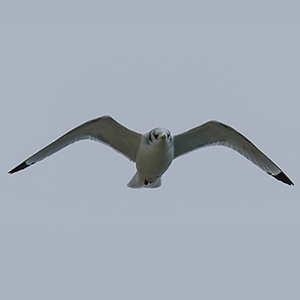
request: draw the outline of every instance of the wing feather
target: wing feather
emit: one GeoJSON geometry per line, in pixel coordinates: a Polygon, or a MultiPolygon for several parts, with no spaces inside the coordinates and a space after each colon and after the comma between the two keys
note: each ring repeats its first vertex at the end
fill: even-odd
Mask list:
{"type": "Polygon", "coordinates": [[[247,138],[231,127],[217,121],[210,121],[206,123],[174,137],[174,159],[186,153],[202,147],[214,145],[220,145],[228,147],[238,152],[260,168],[277,179],[282,181],[287,184],[293,185],[292,181],[286,176],[278,166],[274,163],[250,141],[247,138]]]}
{"type": "Polygon", "coordinates": [[[75,142],[86,139],[91,139],[105,144],[124,154],[129,160],[135,161],[136,157],[136,153],[142,139],[142,135],[128,129],[109,116],[104,116],[99,118],[89,121],[73,129],[59,138],[30,157],[10,171],[8,173],[13,173],[23,169],[37,162],[42,160],[67,146],[75,142]]]}

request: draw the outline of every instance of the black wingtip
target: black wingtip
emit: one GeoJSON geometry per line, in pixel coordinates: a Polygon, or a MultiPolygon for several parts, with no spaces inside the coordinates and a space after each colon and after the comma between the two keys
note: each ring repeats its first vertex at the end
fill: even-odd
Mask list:
{"type": "Polygon", "coordinates": [[[294,185],[294,183],[282,172],[280,172],[280,173],[276,175],[271,175],[278,180],[279,180],[289,185],[294,185]]]}
{"type": "Polygon", "coordinates": [[[25,160],[24,162],[20,164],[13,169],[8,172],[10,174],[12,174],[26,168],[30,166],[31,165],[26,164],[25,160]]]}

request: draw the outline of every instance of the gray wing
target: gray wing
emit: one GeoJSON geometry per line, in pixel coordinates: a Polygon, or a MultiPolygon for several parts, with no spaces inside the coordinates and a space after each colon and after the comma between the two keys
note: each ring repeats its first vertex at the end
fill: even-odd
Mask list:
{"type": "Polygon", "coordinates": [[[51,155],[65,147],[79,140],[90,139],[98,141],[110,146],[123,154],[132,161],[135,161],[136,157],[136,153],[142,139],[142,135],[126,128],[117,122],[112,118],[108,116],[105,116],[89,121],[75,128],[53,142],[30,157],[9,172],[9,173],[13,173],[23,169],[51,155]]]}
{"type": "Polygon", "coordinates": [[[238,152],[270,175],[283,182],[289,185],[293,185],[293,183],[282,171],[279,167],[275,164],[252,143],[245,137],[234,129],[226,125],[216,121],[210,121],[200,126],[178,135],[174,136],[174,158],[175,158],[196,149],[207,146],[214,145],[221,145],[229,147],[238,152]]]}

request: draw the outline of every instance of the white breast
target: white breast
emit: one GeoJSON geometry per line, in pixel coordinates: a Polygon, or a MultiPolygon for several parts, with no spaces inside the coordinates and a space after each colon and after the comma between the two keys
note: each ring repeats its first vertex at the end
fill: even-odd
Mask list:
{"type": "Polygon", "coordinates": [[[154,181],[158,178],[162,176],[164,172],[168,169],[174,157],[174,149],[173,142],[168,142],[165,140],[161,140],[156,143],[149,143],[145,137],[137,151],[136,162],[136,166],[139,177],[145,180],[150,181],[154,181]]]}

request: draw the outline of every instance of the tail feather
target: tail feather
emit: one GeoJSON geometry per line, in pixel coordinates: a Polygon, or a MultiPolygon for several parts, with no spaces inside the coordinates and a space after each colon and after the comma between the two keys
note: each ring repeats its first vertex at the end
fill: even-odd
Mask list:
{"type": "Polygon", "coordinates": [[[157,188],[161,186],[162,182],[161,181],[161,177],[157,179],[152,183],[148,186],[146,187],[151,188],[157,188]]]}
{"type": "Polygon", "coordinates": [[[152,182],[147,182],[149,181],[144,180],[139,177],[137,171],[128,183],[127,186],[131,188],[157,188],[161,186],[161,178],[159,178],[152,182]]]}
{"type": "Polygon", "coordinates": [[[142,181],[141,180],[140,181],[137,173],[137,171],[128,183],[127,186],[131,188],[142,188],[144,185],[142,181]]]}

